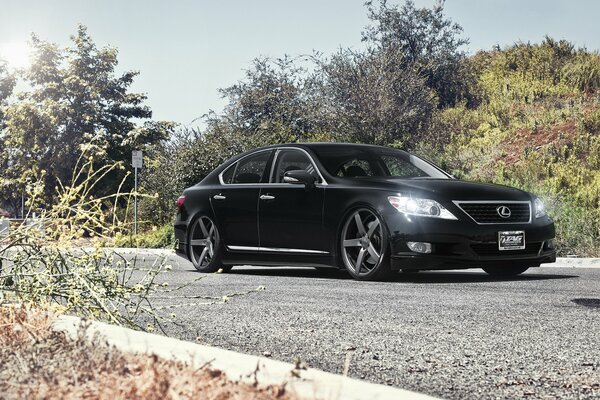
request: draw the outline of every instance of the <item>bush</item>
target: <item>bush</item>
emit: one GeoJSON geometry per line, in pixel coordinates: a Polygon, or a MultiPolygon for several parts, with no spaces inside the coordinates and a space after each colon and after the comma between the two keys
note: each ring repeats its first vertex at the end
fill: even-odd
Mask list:
{"type": "Polygon", "coordinates": [[[582,118],[581,125],[582,128],[585,132],[599,134],[600,132],[600,109],[596,109],[596,110],[582,118]]]}
{"type": "Polygon", "coordinates": [[[588,92],[597,92],[600,88],[600,56],[595,53],[588,53],[584,51],[580,51],[577,57],[571,62],[566,64],[562,70],[563,81],[581,91],[588,92]]]}
{"type": "Polygon", "coordinates": [[[598,217],[594,218],[590,213],[590,209],[579,205],[574,201],[565,200],[561,201],[549,201],[548,213],[554,218],[557,230],[556,235],[556,246],[560,256],[573,255],[593,257],[600,257],[600,249],[597,244],[600,243],[600,224],[598,221],[598,217]]]}
{"type": "Polygon", "coordinates": [[[153,226],[147,231],[140,233],[136,236],[118,233],[113,240],[112,244],[117,247],[156,248],[173,248],[175,245],[175,241],[173,224],[167,224],[160,227],[153,226]]]}

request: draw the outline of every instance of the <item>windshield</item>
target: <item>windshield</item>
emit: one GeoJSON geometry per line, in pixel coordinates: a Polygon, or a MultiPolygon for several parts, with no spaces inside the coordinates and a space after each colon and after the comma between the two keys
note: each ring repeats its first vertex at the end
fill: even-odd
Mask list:
{"type": "Polygon", "coordinates": [[[450,179],[450,176],[438,168],[422,159],[401,150],[372,147],[335,145],[337,146],[321,146],[313,148],[321,162],[329,173],[335,176],[349,178],[356,178],[374,176],[379,177],[402,178],[406,179],[415,178],[427,178],[450,179]]]}

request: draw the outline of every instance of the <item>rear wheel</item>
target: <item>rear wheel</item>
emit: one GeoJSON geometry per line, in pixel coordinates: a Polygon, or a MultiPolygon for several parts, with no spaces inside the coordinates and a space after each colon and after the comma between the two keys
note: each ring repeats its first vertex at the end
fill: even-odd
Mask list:
{"type": "Polygon", "coordinates": [[[216,226],[210,218],[205,216],[200,216],[192,225],[189,236],[189,250],[190,260],[196,269],[201,272],[215,272],[222,267],[221,260],[221,240],[216,226]]]}
{"type": "Polygon", "coordinates": [[[362,208],[355,211],[348,216],[344,224],[340,238],[341,256],[343,264],[352,277],[359,280],[382,280],[388,278],[391,273],[390,268],[389,257],[387,257],[387,233],[379,217],[372,211],[366,208],[362,208]]]}
{"type": "Polygon", "coordinates": [[[515,267],[486,267],[482,269],[491,276],[506,277],[516,276],[524,272],[529,269],[529,266],[519,266],[515,267]]]}

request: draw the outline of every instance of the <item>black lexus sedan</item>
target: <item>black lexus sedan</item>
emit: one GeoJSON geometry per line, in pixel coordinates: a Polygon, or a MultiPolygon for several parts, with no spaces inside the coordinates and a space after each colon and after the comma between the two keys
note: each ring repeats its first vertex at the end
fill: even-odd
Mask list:
{"type": "Polygon", "coordinates": [[[355,278],[362,280],[384,279],[394,271],[405,271],[482,268],[491,275],[514,276],[540,264],[554,262],[556,257],[553,240],[555,233],[554,223],[545,212],[543,203],[532,194],[510,187],[457,180],[436,166],[405,151],[369,145],[326,143],[277,145],[256,149],[234,157],[217,168],[198,184],[185,190],[178,202],[175,230],[179,254],[186,256],[200,272],[227,271],[234,265],[327,267],[345,269],[355,278]]]}

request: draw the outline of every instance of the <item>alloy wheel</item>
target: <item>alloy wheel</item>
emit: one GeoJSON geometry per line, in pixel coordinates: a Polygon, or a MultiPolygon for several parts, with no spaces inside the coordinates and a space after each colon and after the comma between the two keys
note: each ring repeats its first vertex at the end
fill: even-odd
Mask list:
{"type": "Polygon", "coordinates": [[[382,224],[379,218],[371,211],[367,209],[359,209],[349,216],[342,230],[342,237],[341,249],[344,265],[355,275],[359,277],[363,277],[371,274],[381,263],[384,257],[385,247],[382,224]]]}
{"type": "Polygon", "coordinates": [[[197,219],[192,228],[190,235],[190,255],[194,265],[197,268],[206,268],[212,261],[215,255],[215,249],[217,249],[219,238],[216,227],[210,218],[204,216],[197,219]]]}

